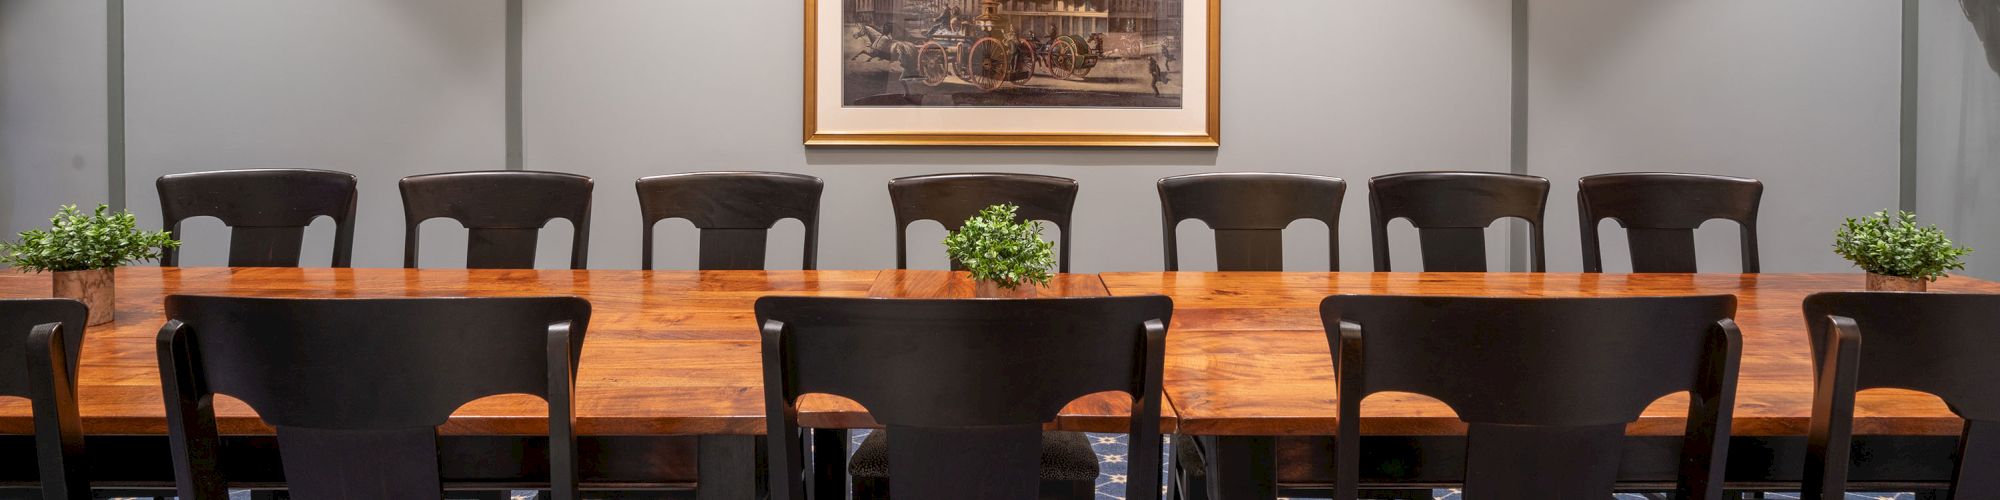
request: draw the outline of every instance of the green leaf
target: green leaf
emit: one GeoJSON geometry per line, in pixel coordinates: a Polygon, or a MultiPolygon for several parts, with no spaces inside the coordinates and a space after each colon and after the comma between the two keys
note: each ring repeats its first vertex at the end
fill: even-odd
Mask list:
{"type": "Polygon", "coordinates": [[[1950,271],[1965,269],[1962,257],[1974,251],[1968,247],[1957,247],[1937,226],[1918,226],[1914,212],[1898,211],[1893,215],[1885,210],[1858,219],[1848,218],[1837,231],[1834,249],[1837,254],[1870,273],[1926,280],[1935,280],[1947,276],[1950,271]]]}
{"type": "Polygon", "coordinates": [[[1017,220],[1018,207],[1009,203],[988,207],[969,219],[957,230],[948,235],[943,242],[951,259],[964,267],[977,281],[990,281],[1004,288],[1012,289],[1028,283],[1043,285],[1050,283],[1054,266],[1054,243],[1041,239],[1042,225],[1038,222],[1017,220]]]}
{"type": "Polygon", "coordinates": [[[63,205],[50,220],[50,228],[46,230],[31,230],[20,233],[17,243],[0,242],[0,264],[32,272],[53,271],[71,271],[113,268],[133,262],[156,259],[160,256],[159,248],[177,248],[179,244],[168,231],[147,232],[138,229],[136,217],[129,211],[111,212],[107,205],[100,205],[89,215],[85,215],[74,205],[63,205]]]}

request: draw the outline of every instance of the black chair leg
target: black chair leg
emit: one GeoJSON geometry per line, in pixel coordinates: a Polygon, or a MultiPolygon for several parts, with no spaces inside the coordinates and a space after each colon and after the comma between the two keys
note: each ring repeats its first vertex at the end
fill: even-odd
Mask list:
{"type": "Polygon", "coordinates": [[[1185,463],[1182,457],[1200,454],[1197,442],[1193,437],[1176,435],[1171,438],[1168,448],[1170,450],[1167,458],[1168,484],[1167,494],[1163,498],[1170,500],[1207,500],[1207,486],[1203,476],[1197,474],[1202,471],[1203,464],[1197,463],[1185,463]],[[1198,447],[1193,449],[1185,449],[1181,447],[1198,447]]]}
{"type": "Polygon", "coordinates": [[[1095,480],[1083,481],[1058,481],[1044,480],[1041,484],[1041,492],[1039,498],[1043,500],[1093,500],[1097,498],[1095,480]]]}
{"type": "Polygon", "coordinates": [[[808,432],[809,439],[812,475],[810,479],[813,498],[820,500],[838,500],[847,490],[847,476],[850,432],[846,429],[813,429],[808,432]]]}
{"type": "Polygon", "coordinates": [[[852,500],[889,500],[888,482],[887,478],[870,478],[854,477],[850,479],[852,486],[852,500]]]}
{"type": "Polygon", "coordinates": [[[1431,490],[1427,489],[1412,490],[1408,489],[1365,489],[1358,492],[1360,498],[1376,500],[1430,500],[1434,498],[1431,494],[1431,490]]]}

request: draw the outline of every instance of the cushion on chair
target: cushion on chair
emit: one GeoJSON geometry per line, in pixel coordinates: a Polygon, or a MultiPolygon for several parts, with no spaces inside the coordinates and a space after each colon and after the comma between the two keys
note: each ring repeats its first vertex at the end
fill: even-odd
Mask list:
{"type": "MultiPolygon", "coordinates": [[[[1095,481],[1099,474],[1098,457],[1082,433],[1072,432],[1050,431],[1042,434],[1041,478],[1045,480],[1076,481],[1095,481]]],[[[860,478],[885,478],[889,477],[887,431],[877,430],[869,434],[858,447],[850,460],[850,474],[860,478]]]]}

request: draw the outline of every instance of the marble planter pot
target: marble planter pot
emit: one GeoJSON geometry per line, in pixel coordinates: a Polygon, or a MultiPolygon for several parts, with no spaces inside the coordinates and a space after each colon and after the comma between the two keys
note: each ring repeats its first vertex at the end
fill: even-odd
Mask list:
{"type": "Polygon", "coordinates": [[[1004,288],[991,281],[976,281],[973,294],[978,298],[1032,298],[1037,296],[1037,287],[1030,283],[1024,283],[1013,289],[1004,288]]]}
{"type": "Polygon", "coordinates": [[[1867,273],[1866,290],[1873,291],[1918,292],[1926,292],[1928,283],[1926,280],[1867,273]]]}
{"type": "Polygon", "coordinates": [[[68,298],[83,302],[88,308],[87,324],[92,326],[107,323],[113,320],[115,315],[115,276],[114,269],[94,269],[82,271],[61,271],[53,273],[53,295],[58,298],[68,298]]]}

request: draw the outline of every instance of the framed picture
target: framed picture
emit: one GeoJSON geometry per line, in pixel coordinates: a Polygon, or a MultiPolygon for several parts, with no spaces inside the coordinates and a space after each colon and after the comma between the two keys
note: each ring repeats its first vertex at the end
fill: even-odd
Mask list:
{"type": "Polygon", "coordinates": [[[1220,139],[1219,0],[805,0],[804,139],[807,146],[1140,146],[1217,147],[1220,139]]]}

